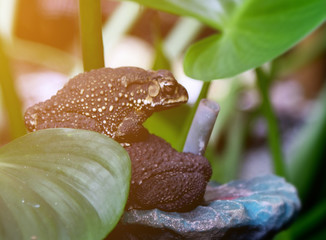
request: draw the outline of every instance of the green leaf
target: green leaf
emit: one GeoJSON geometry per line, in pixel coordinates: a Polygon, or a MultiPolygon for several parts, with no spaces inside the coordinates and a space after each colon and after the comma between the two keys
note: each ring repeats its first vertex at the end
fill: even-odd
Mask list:
{"type": "Polygon", "coordinates": [[[223,22],[224,14],[228,11],[223,11],[223,14],[215,14],[221,11],[222,8],[227,8],[235,3],[232,2],[235,0],[221,0],[223,1],[209,0],[159,0],[154,1],[152,0],[130,0],[136,2],[137,2],[143,5],[153,8],[160,9],[158,10],[169,12],[178,15],[190,16],[196,18],[209,25],[215,28],[218,28],[220,22],[223,22]]]}
{"type": "Polygon", "coordinates": [[[118,143],[103,135],[90,131],[71,129],[47,129],[28,134],[8,144],[0,149],[0,239],[102,239],[111,231],[118,221],[122,213],[126,202],[129,189],[130,173],[130,161],[127,153],[118,143]]]}
{"type": "MultiPolygon", "coordinates": [[[[319,171],[323,171],[321,167],[325,159],[324,155],[325,151],[326,133],[326,108],[324,107],[326,100],[326,86],[324,86],[317,100],[311,109],[305,124],[303,128],[297,133],[293,146],[289,154],[288,169],[288,173],[290,177],[290,181],[296,186],[300,197],[303,203],[311,198],[311,193],[316,194],[312,189],[319,171]]],[[[320,182],[317,188],[320,188],[321,184],[320,182]]]]}
{"type": "Polygon", "coordinates": [[[312,235],[314,236],[311,236],[310,240],[324,240],[326,237],[326,230],[324,229],[322,230],[321,230],[318,232],[314,234],[312,235]]]}
{"type": "Polygon", "coordinates": [[[312,31],[324,21],[326,16],[326,0],[268,0],[264,1],[258,0],[185,0],[159,0],[155,1],[147,0],[133,0],[147,6],[181,15],[185,15],[194,17],[204,22],[214,28],[220,31],[220,33],[204,39],[196,43],[189,48],[186,54],[184,62],[184,67],[186,74],[194,78],[207,81],[213,79],[230,77],[249,69],[257,67],[283,53],[312,31]]]}
{"type": "Polygon", "coordinates": [[[315,233],[318,228],[319,227],[324,228],[324,224],[326,220],[326,200],[322,200],[317,204],[313,206],[312,206],[310,210],[298,218],[289,229],[290,230],[287,230],[291,232],[291,236],[293,236],[293,239],[298,239],[301,237],[305,237],[305,236],[310,239],[311,235],[315,233]]]}

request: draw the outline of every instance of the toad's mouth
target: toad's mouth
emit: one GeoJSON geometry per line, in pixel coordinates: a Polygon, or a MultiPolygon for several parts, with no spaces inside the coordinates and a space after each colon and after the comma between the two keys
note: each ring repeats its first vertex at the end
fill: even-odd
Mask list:
{"type": "Polygon", "coordinates": [[[178,106],[179,105],[187,103],[188,99],[188,93],[181,95],[180,96],[176,98],[171,98],[165,99],[161,102],[163,103],[158,104],[159,108],[163,110],[178,106]]]}
{"type": "Polygon", "coordinates": [[[187,103],[188,99],[188,95],[183,95],[178,98],[172,99],[168,99],[166,100],[164,105],[163,104],[163,108],[164,106],[169,107],[171,107],[181,104],[187,103]]]}

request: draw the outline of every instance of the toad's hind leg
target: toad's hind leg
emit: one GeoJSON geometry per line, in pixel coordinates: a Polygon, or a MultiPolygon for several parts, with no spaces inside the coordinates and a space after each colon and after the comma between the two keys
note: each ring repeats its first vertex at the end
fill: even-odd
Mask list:
{"type": "MultiPolygon", "coordinates": [[[[101,133],[103,133],[103,129],[100,124],[99,122],[94,119],[78,113],[66,112],[61,112],[54,114],[50,115],[44,114],[37,116],[34,115],[34,120],[33,118],[34,124],[34,129],[28,129],[33,131],[50,128],[68,128],[81,129],[95,131],[101,133]],[[48,116],[45,119],[44,116],[48,116]]],[[[25,122],[27,126],[28,125],[27,120],[26,116],[25,118],[25,122]]]]}

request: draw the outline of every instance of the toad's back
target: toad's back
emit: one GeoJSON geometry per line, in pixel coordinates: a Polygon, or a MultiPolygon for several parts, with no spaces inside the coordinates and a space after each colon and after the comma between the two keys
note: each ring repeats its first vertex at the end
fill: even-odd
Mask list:
{"type": "Polygon", "coordinates": [[[73,78],[49,100],[37,104],[29,108],[25,114],[25,124],[30,131],[48,128],[66,127],[93,130],[107,135],[121,141],[128,141],[130,135],[142,135],[146,132],[142,124],[153,112],[186,102],[188,97],[186,91],[174,78],[171,73],[165,70],[156,71],[148,71],[134,67],[124,67],[114,69],[110,68],[103,68],[80,74],[73,78]],[[168,86],[169,91],[166,91],[168,86]],[[171,88],[173,92],[171,95],[171,88]]]}

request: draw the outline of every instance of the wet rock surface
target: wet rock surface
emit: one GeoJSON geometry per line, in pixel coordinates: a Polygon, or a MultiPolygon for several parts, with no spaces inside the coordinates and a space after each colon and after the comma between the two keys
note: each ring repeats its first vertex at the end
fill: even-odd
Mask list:
{"type": "Polygon", "coordinates": [[[257,177],[250,180],[241,180],[233,181],[223,185],[219,185],[210,183],[206,190],[205,197],[206,203],[197,207],[192,211],[180,213],[176,212],[165,212],[157,209],[151,210],[134,210],[126,211],[116,229],[110,234],[109,239],[221,239],[270,239],[279,231],[284,228],[293,220],[300,208],[300,201],[297,195],[296,189],[282,178],[272,175],[257,177]]]}

